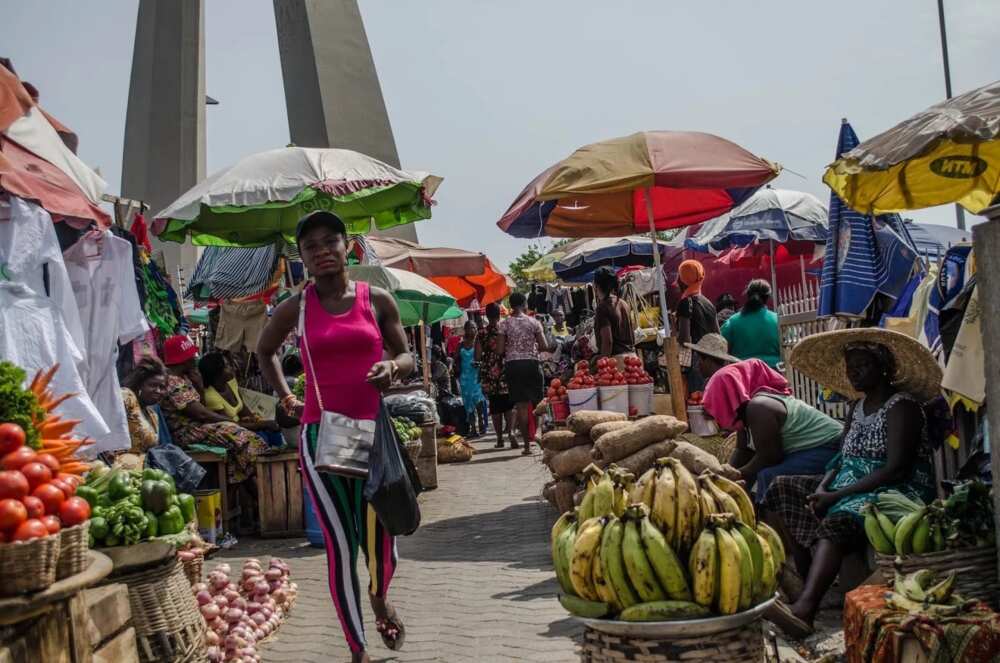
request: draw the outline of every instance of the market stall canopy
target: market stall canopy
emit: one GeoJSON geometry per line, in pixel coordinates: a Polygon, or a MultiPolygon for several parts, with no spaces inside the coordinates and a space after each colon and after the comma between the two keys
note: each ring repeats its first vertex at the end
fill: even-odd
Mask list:
{"type": "Polygon", "coordinates": [[[182,242],[189,236],[194,245],[256,247],[282,240],[292,244],[297,221],[307,213],[319,209],[331,210],[343,219],[350,234],[361,234],[407,224],[431,217],[432,197],[443,179],[423,172],[401,170],[352,150],[287,147],[251,155],[214,174],[191,189],[155,216],[153,231],[163,240],[182,242]]]}
{"type": "Polygon", "coordinates": [[[455,298],[460,306],[464,308],[476,303],[481,307],[501,300],[509,294],[512,290],[508,277],[497,269],[487,257],[484,271],[480,274],[461,276],[436,276],[430,278],[434,283],[448,292],[455,298]]]}
{"type": "Polygon", "coordinates": [[[704,222],[696,233],[685,240],[685,247],[693,250],[717,253],[733,248],[746,247],[759,242],[773,241],[780,244],[790,241],[801,241],[825,244],[828,234],[828,215],[826,206],[813,195],[804,192],[781,189],[764,188],[757,191],[744,202],[729,212],[704,222]]]}
{"type": "Polygon", "coordinates": [[[425,247],[407,240],[383,237],[369,237],[369,244],[383,266],[407,270],[425,277],[480,275],[486,271],[487,257],[482,253],[443,247],[425,247]]]}
{"type": "MultiPolygon", "coordinates": [[[[601,266],[620,268],[635,265],[650,266],[654,264],[653,252],[654,248],[653,242],[649,236],[638,235],[619,238],[598,238],[588,240],[578,245],[554,265],[554,272],[560,280],[570,283],[586,283],[592,281],[594,272],[601,266]]],[[[662,262],[666,262],[670,248],[660,243],[659,248],[662,262]]]]}
{"type": "Polygon", "coordinates": [[[552,282],[558,280],[554,270],[554,264],[561,259],[568,253],[584,242],[588,241],[589,238],[581,238],[570,241],[555,247],[530,266],[524,269],[523,272],[526,278],[532,281],[541,282],[552,282]]]}
{"type": "Polygon", "coordinates": [[[587,145],[537,176],[520,194],[496,225],[514,237],[621,237],[650,230],[646,204],[646,192],[650,190],[655,229],[663,230],[691,225],[718,216],[747,199],[756,189],[777,176],[781,167],[758,157],[732,142],[711,134],[697,132],[649,131],[587,145]]]}
{"type": "Polygon", "coordinates": [[[392,293],[399,307],[403,326],[410,326],[422,323],[431,324],[439,321],[460,317],[463,313],[451,295],[427,279],[408,271],[387,267],[372,265],[355,265],[348,268],[350,277],[384,289],[392,293]]]}
{"type": "Polygon", "coordinates": [[[185,296],[200,301],[219,301],[250,297],[261,293],[276,285],[274,277],[279,266],[280,253],[277,244],[255,248],[207,247],[200,257],[190,280],[187,292],[185,296]]]}
{"type": "Polygon", "coordinates": [[[93,221],[105,228],[111,224],[110,216],[101,210],[99,206],[106,183],[71,151],[42,109],[36,104],[28,90],[11,70],[0,63],[0,188],[22,198],[36,201],[57,220],[66,220],[82,228],[93,221]]]}
{"type": "Polygon", "coordinates": [[[851,208],[869,214],[899,212],[956,202],[976,215],[990,205],[1000,191],[1000,80],[935,105],[857,146],[828,167],[823,179],[851,208]]]}
{"type": "Polygon", "coordinates": [[[944,256],[947,250],[954,245],[972,242],[972,230],[965,230],[943,225],[931,223],[917,223],[906,218],[905,226],[918,252],[923,256],[933,260],[944,256]]]}

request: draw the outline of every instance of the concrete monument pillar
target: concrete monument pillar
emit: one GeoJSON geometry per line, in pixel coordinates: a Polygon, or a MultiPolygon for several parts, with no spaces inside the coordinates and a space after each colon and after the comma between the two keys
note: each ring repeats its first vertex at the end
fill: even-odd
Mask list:
{"type": "MultiPolygon", "coordinates": [[[[375,66],[357,0],[273,0],[291,143],[303,147],[334,147],[355,150],[397,167],[400,163],[375,66]]],[[[416,228],[412,224],[389,230],[383,234],[416,241],[416,228]]]]}
{"type": "MultiPolygon", "coordinates": [[[[121,191],[123,196],[149,203],[152,215],[162,209],[206,176],[205,133],[205,73],[204,0],[139,0],[125,132],[121,191]]],[[[183,267],[185,278],[190,277],[198,255],[196,247],[188,243],[160,242],[154,239],[154,250],[163,249],[170,277],[176,277],[178,265],[183,267]]]]}

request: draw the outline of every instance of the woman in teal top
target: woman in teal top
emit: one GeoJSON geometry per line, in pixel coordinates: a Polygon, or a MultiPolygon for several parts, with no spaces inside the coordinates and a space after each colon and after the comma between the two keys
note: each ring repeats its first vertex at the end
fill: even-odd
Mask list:
{"type": "Polygon", "coordinates": [[[729,352],[741,359],[757,358],[765,362],[772,368],[777,368],[781,358],[780,336],[777,315],[766,307],[771,295],[771,288],[767,281],[760,279],[750,281],[745,291],[745,303],[740,312],[733,315],[722,326],[721,333],[729,344],[729,352]]]}
{"type": "Polygon", "coordinates": [[[738,431],[737,446],[723,472],[733,480],[744,480],[749,488],[755,486],[754,494],[758,503],[762,501],[772,481],[779,476],[821,473],[838,452],[843,430],[842,424],[804,402],[791,396],[785,378],[758,359],[750,359],[725,366],[716,371],[706,386],[703,398],[704,410],[723,427],[738,431]]]}

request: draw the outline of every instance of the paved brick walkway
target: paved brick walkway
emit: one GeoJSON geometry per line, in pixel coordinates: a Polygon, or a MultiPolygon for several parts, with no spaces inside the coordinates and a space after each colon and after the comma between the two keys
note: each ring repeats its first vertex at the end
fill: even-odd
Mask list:
{"type": "MultiPolygon", "coordinates": [[[[422,495],[423,525],[415,535],[398,540],[401,561],[389,595],[406,621],[407,637],[403,652],[388,652],[378,638],[369,606],[365,603],[371,655],[375,661],[576,661],[574,637],[579,631],[555,599],[557,590],[548,550],[548,533],[556,513],[539,495],[548,474],[536,455],[526,459],[513,450],[494,451],[491,441],[476,442],[477,454],[470,463],[439,466],[439,488],[422,495]]],[[[301,541],[245,541],[224,556],[236,559],[279,555],[287,560],[300,590],[297,604],[275,640],[263,647],[263,660],[270,662],[346,661],[350,659],[327,590],[325,559],[322,550],[303,546],[301,541]]],[[[361,579],[368,582],[362,563],[361,579]]]]}

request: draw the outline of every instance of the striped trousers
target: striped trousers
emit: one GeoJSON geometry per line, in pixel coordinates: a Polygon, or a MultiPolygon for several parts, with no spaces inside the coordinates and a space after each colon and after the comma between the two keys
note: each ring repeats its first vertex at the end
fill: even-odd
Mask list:
{"type": "Polygon", "coordinates": [[[369,593],[382,597],[386,596],[397,562],[395,538],[388,533],[378,520],[374,510],[363,498],[364,479],[317,472],[313,463],[319,424],[303,424],[300,442],[300,460],[304,484],[311,500],[324,537],[327,559],[329,589],[347,642],[352,652],[364,651],[366,647],[357,565],[359,548],[363,548],[370,578],[369,593]]]}

